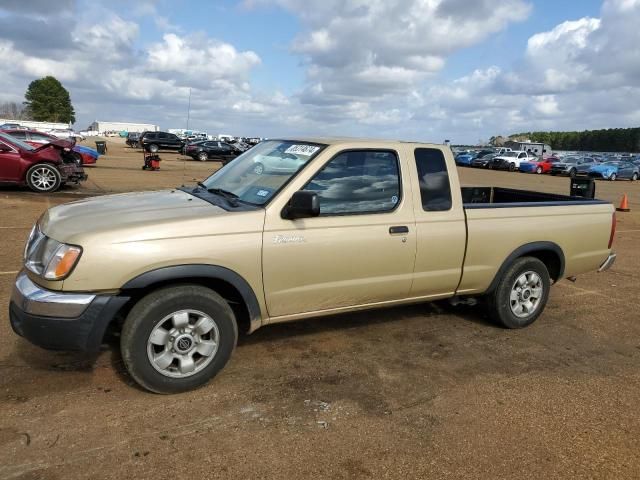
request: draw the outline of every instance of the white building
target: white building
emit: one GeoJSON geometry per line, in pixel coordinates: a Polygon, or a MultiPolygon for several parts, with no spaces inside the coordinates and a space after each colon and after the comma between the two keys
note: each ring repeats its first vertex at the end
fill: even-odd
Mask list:
{"type": "Polygon", "coordinates": [[[90,125],[89,130],[92,131],[96,131],[101,133],[105,132],[114,131],[119,132],[123,131],[130,132],[156,131],[160,130],[159,126],[151,124],[120,122],[109,122],[96,120],[90,125]]]}
{"type": "Polygon", "coordinates": [[[65,123],[43,122],[23,120],[5,119],[0,118],[0,125],[7,124],[17,124],[23,127],[41,131],[47,131],[57,129],[70,129],[70,123],[65,123]]]}

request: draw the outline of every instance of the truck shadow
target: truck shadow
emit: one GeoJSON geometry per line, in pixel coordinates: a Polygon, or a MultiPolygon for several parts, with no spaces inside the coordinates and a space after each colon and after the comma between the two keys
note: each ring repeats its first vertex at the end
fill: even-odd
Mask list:
{"type": "Polygon", "coordinates": [[[277,340],[334,331],[357,329],[378,325],[385,325],[400,324],[408,320],[414,321],[432,321],[437,320],[442,323],[444,317],[452,317],[463,321],[481,325],[486,328],[502,330],[499,326],[487,317],[480,305],[474,307],[462,306],[455,307],[444,301],[386,308],[366,311],[346,313],[278,324],[266,325],[250,335],[240,335],[238,346],[257,344],[264,341],[277,340]]]}

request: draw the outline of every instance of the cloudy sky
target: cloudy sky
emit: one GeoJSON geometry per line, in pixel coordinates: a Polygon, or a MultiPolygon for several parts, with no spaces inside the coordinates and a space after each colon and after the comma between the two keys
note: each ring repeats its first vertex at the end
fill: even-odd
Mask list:
{"type": "Polygon", "coordinates": [[[542,129],[579,129],[640,126],[640,0],[182,0],[0,0],[0,101],[21,101],[30,80],[52,74],[70,91],[76,111],[77,129],[84,129],[95,119],[114,121],[140,121],[158,124],[163,128],[185,128],[189,90],[192,89],[190,127],[218,133],[255,136],[314,135],[334,134],[438,141],[473,142],[499,134],[542,129]]]}

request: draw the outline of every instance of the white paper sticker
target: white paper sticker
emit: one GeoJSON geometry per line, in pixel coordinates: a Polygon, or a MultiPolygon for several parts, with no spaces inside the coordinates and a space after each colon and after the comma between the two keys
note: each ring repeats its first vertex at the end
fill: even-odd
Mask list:
{"type": "Polygon", "coordinates": [[[313,155],[315,153],[319,150],[319,147],[317,146],[302,144],[295,144],[288,147],[285,153],[290,154],[309,156],[313,155]]]}
{"type": "Polygon", "coordinates": [[[258,196],[263,197],[267,197],[265,196],[269,195],[269,191],[265,190],[260,190],[255,194],[258,196]]]}

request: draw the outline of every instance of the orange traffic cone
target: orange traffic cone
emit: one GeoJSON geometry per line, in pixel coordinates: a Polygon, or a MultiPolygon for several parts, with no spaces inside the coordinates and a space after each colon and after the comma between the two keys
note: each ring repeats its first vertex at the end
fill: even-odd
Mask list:
{"type": "Polygon", "coordinates": [[[629,209],[628,203],[627,194],[625,193],[622,198],[620,205],[616,210],[618,211],[625,212],[630,212],[630,207],[629,209]]]}

